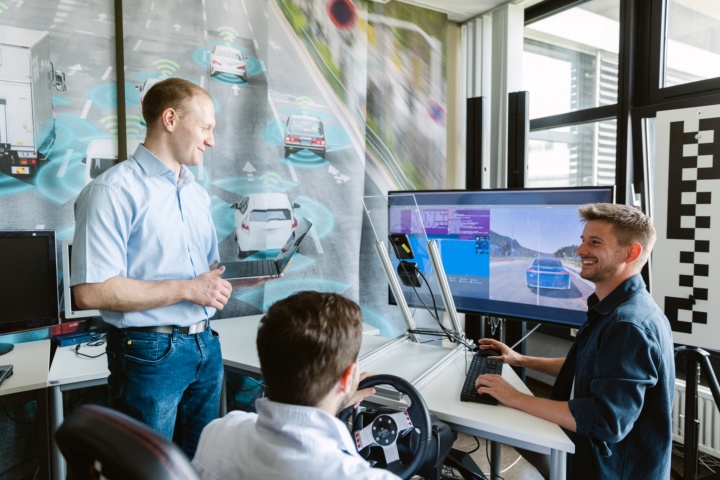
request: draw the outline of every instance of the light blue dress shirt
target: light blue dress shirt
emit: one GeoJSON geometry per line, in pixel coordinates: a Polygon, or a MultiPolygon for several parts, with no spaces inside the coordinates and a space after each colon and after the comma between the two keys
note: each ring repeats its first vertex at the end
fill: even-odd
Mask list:
{"type": "MultiPolygon", "coordinates": [[[[211,216],[209,195],[195,180],[191,172],[183,165],[177,183],[174,172],[141,144],[133,156],[102,174],[83,189],[75,203],[75,229],[72,260],[72,285],[87,283],[99,283],[117,276],[147,281],[191,279],[208,271],[211,264],[219,261],[217,236],[211,216]]],[[[198,306],[186,300],[176,304],[144,311],[124,313],[100,311],[104,321],[119,328],[167,325],[187,326],[211,317],[215,312],[214,308],[198,306]]]]}

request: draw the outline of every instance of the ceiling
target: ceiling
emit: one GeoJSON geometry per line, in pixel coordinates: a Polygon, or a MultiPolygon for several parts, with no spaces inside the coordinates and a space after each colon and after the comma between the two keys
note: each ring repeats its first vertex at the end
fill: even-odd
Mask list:
{"type": "MultiPolygon", "coordinates": [[[[489,11],[501,5],[508,3],[522,3],[518,0],[399,0],[405,3],[422,7],[447,14],[450,21],[457,23],[462,23],[478,15],[489,11]]],[[[382,3],[388,3],[389,0],[373,0],[382,3]]]]}

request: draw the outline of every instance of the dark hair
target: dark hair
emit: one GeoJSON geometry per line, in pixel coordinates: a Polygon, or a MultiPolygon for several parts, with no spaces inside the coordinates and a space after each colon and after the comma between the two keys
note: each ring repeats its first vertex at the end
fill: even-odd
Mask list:
{"type": "Polygon", "coordinates": [[[212,98],[209,93],[197,85],[189,81],[179,78],[168,78],[157,83],[148,90],[143,99],[142,106],[142,114],[149,132],[155,127],[157,121],[166,109],[171,108],[180,114],[186,109],[188,101],[194,97],[199,96],[209,98],[212,102],[212,98]]]}
{"type": "Polygon", "coordinates": [[[304,291],[294,294],[272,305],[260,323],[257,339],[257,346],[263,379],[266,385],[268,396],[271,400],[288,404],[308,406],[317,406],[339,380],[343,372],[357,360],[362,338],[362,315],[360,307],[354,302],[338,294],[304,291]]]}
{"type": "Polygon", "coordinates": [[[601,221],[611,224],[619,245],[628,246],[634,243],[639,243],[642,247],[642,252],[637,261],[640,268],[646,263],[654,244],[656,237],[656,232],[651,218],[636,208],[628,205],[603,203],[585,204],[578,209],[582,222],[595,221],[601,221]]]}

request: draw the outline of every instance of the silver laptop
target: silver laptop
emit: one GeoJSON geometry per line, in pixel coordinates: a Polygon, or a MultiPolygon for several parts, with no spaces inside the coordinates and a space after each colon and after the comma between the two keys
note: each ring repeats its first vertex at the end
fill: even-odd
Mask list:
{"type": "Polygon", "coordinates": [[[277,277],[281,275],[287,267],[292,257],[299,247],[312,225],[310,221],[305,218],[301,218],[298,222],[298,224],[279,253],[274,259],[225,262],[221,262],[219,266],[225,266],[226,270],[222,275],[222,278],[229,280],[270,277],[277,277]]]}

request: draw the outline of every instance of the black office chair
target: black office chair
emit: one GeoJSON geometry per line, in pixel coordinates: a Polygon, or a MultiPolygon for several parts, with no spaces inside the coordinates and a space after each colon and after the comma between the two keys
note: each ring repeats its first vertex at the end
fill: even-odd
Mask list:
{"type": "Polygon", "coordinates": [[[56,432],[56,441],[68,465],[68,480],[96,480],[103,478],[110,480],[200,480],[199,476],[182,450],[175,444],[154,430],[127,415],[108,408],[96,405],[83,405],[70,414],[56,432]]]}

